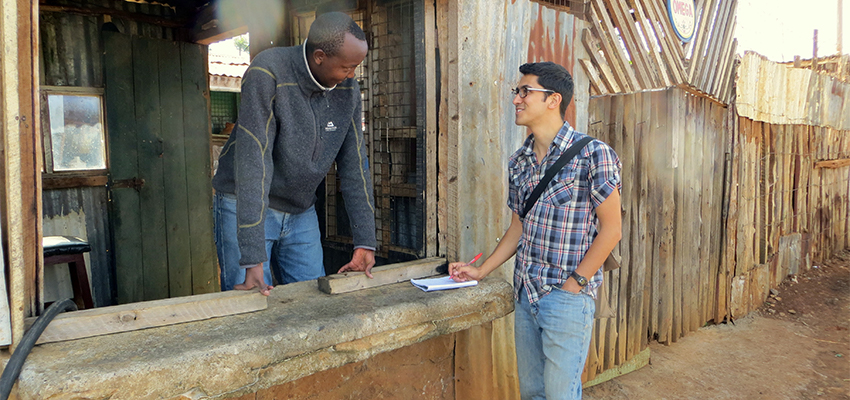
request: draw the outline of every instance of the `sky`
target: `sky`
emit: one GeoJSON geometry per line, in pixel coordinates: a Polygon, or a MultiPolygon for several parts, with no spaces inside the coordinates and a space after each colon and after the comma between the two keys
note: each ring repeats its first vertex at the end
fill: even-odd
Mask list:
{"type": "MultiPolygon", "coordinates": [[[[774,61],[793,61],[795,54],[806,60],[813,57],[813,31],[818,28],[818,57],[837,54],[838,0],[739,0],[737,12],[738,17],[735,35],[738,39],[738,51],[741,55],[746,50],[753,50],[774,61]]],[[[843,54],[850,53],[850,0],[843,0],[843,54]]]]}

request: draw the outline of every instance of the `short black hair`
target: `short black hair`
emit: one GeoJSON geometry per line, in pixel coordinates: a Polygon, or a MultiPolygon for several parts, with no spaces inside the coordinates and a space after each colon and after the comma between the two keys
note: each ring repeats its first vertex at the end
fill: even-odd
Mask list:
{"type": "Polygon", "coordinates": [[[574,84],[573,79],[569,72],[561,65],[551,62],[540,62],[536,63],[527,63],[520,66],[519,71],[524,75],[534,75],[538,77],[538,82],[543,88],[555,91],[562,96],[562,101],[560,105],[560,111],[562,116],[565,114],[567,107],[572,100],[574,89],[574,84]]]}
{"type": "Polygon", "coordinates": [[[346,33],[350,33],[356,38],[362,41],[366,40],[365,33],[350,16],[341,12],[328,12],[318,16],[312,24],[309,31],[306,43],[306,49],[308,53],[312,54],[316,49],[320,49],[329,56],[336,56],[344,43],[346,33]]]}

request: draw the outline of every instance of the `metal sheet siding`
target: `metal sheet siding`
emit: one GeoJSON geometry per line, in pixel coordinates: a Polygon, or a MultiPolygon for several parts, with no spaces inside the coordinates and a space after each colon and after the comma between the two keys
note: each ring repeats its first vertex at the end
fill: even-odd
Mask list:
{"type": "MultiPolygon", "coordinates": [[[[102,62],[103,48],[101,35],[104,16],[42,11],[39,17],[41,85],[57,86],[103,87],[103,69],[102,62]]],[[[154,25],[147,23],[128,20],[115,17],[111,21],[121,33],[160,39],[174,39],[174,29],[154,25]]],[[[168,8],[145,4],[101,1],[93,6],[131,12],[141,12],[154,16],[169,17],[173,12],[168,8]]]]}
{"type": "MultiPolygon", "coordinates": [[[[520,79],[519,66],[526,62],[551,61],[564,65],[574,76],[575,86],[574,99],[567,111],[568,121],[579,130],[587,132],[587,106],[589,98],[588,82],[582,70],[575,67],[577,58],[586,56],[576,39],[585,22],[565,12],[552,9],[527,0],[505,0],[501,2],[479,1],[461,1],[458,8],[459,43],[458,60],[459,125],[458,154],[460,158],[458,173],[460,202],[458,210],[460,227],[458,251],[461,256],[491,251],[497,243],[494,239],[502,236],[510,221],[510,212],[506,206],[507,182],[506,166],[508,158],[522,143],[528,133],[526,129],[515,125],[512,101],[510,91],[520,79]]],[[[511,279],[509,270],[505,278],[511,279]]]]}
{"type": "Polygon", "coordinates": [[[757,54],[748,52],[743,58],[738,69],[736,105],[739,114],[754,120],[777,124],[801,124],[826,127],[843,130],[850,129],[850,85],[825,74],[815,73],[808,69],[793,68],[773,62],[757,54]]]}
{"type": "Polygon", "coordinates": [[[86,258],[92,290],[93,299],[96,306],[112,305],[112,288],[114,284],[114,276],[110,252],[111,241],[107,208],[107,196],[105,187],[86,187],[80,188],[49,190],[45,190],[42,195],[43,207],[43,235],[71,235],[85,239],[91,244],[92,250],[86,258]]]}

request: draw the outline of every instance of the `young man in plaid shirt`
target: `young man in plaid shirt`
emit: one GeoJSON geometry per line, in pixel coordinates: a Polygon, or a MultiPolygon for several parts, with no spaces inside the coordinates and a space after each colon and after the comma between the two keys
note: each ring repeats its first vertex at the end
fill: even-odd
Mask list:
{"type": "Polygon", "coordinates": [[[581,376],[590,343],[595,311],[594,297],[602,281],[601,265],[621,238],[620,174],[621,164],[617,155],[609,145],[593,139],[556,175],[524,218],[520,217],[526,200],[545,173],[571,145],[587,135],[574,131],[563,117],[573,93],[573,79],[563,66],[549,62],[523,64],[519,69],[523,75],[517,88],[513,90],[517,125],[528,127],[532,133],[509,160],[509,187],[508,206],[513,211],[510,226],[491,255],[478,268],[462,263],[449,264],[450,273],[456,280],[481,279],[515,255],[515,335],[521,399],[581,399],[581,376]]]}

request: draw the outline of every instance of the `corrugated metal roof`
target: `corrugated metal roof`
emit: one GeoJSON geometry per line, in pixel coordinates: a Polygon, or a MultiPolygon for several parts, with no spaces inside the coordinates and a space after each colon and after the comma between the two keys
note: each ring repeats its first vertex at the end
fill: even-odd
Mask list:
{"type": "Polygon", "coordinates": [[[218,61],[210,61],[209,66],[209,74],[212,75],[220,76],[237,77],[241,78],[249,65],[248,63],[230,63],[218,61]]]}

